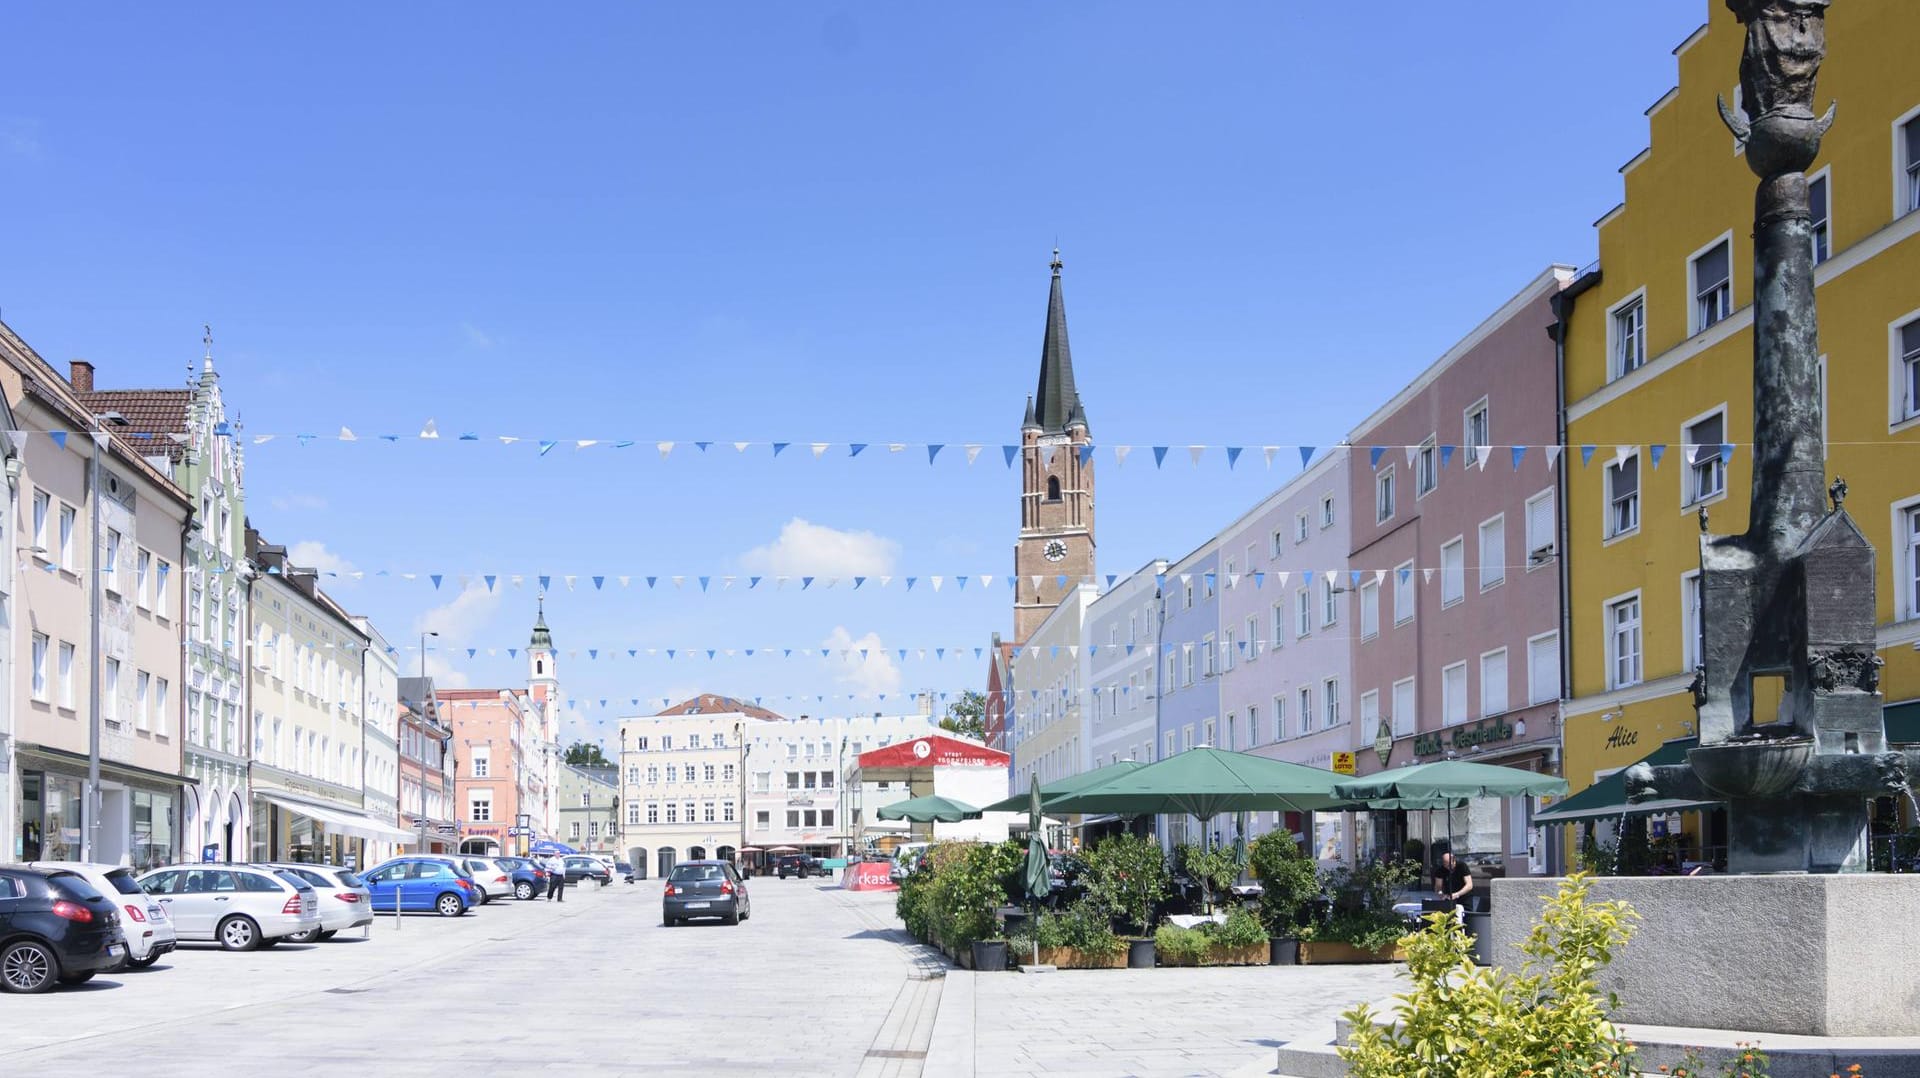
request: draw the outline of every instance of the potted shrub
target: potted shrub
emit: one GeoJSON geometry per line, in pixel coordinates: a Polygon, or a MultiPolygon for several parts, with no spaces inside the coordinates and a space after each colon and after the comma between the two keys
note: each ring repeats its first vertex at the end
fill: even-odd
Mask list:
{"type": "Polygon", "coordinates": [[[1211,926],[1209,963],[1221,965],[1254,965],[1269,964],[1269,936],[1254,914],[1245,908],[1235,908],[1222,924],[1211,926]]]}
{"type": "Polygon", "coordinates": [[[1157,954],[1158,963],[1163,966],[1197,966],[1203,964],[1210,948],[1210,941],[1206,933],[1196,928],[1192,929],[1166,924],[1157,929],[1151,942],[1157,954]]]}
{"type": "Polygon", "coordinates": [[[1006,882],[1017,866],[1017,851],[1007,845],[957,844],[959,850],[940,859],[927,893],[928,917],[936,936],[954,959],[977,969],[1006,969],[1006,944],[994,912],[1007,901],[1006,882]]]}
{"type": "Polygon", "coordinates": [[[1320,927],[1313,943],[1300,949],[1301,963],[1398,961],[1403,957],[1397,943],[1412,929],[1408,922],[1393,910],[1394,896],[1404,887],[1418,880],[1420,865],[1411,861],[1373,863],[1358,869],[1338,869],[1329,876],[1329,890],[1336,895],[1335,912],[1325,925],[1320,927]]]}
{"type": "Polygon", "coordinates": [[[1249,870],[1261,882],[1260,919],[1270,938],[1270,963],[1275,964],[1296,964],[1300,941],[1311,936],[1311,913],[1309,904],[1320,892],[1320,882],[1315,863],[1304,855],[1289,832],[1277,830],[1261,835],[1249,847],[1249,870]]]}
{"type": "Polygon", "coordinates": [[[1012,960],[1071,969],[1125,968],[1128,944],[1113,932],[1109,920],[1102,912],[1083,901],[1062,912],[1044,912],[1024,929],[1018,939],[1009,939],[1012,960]]]}
{"type": "Polygon", "coordinates": [[[1141,935],[1127,938],[1129,968],[1152,968],[1155,964],[1156,936],[1153,929],[1155,908],[1168,894],[1168,875],[1164,856],[1156,841],[1143,836],[1119,835],[1105,839],[1086,852],[1083,877],[1089,908],[1111,919],[1121,920],[1141,935]]]}
{"type": "Polygon", "coordinates": [[[1216,895],[1229,892],[1239,873],[1239,867],[1232,847],[1217,846],[1212,848],[1187,847],[1184,862],[1186,872],[1202,886],[1203,913],[1213,913],[1216,895]]]}

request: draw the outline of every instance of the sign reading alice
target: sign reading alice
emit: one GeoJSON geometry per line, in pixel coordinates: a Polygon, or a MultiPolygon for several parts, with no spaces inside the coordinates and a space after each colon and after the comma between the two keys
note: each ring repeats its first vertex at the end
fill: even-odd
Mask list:
{"type": "Polygon", "coordinates": [[[1418,735],[1414,741],[1414,753],[1418,756],[1437,755],[1447,750],[1464,751],[1480,745],[1510,740],[1515,736],[1515,730],[1500,719],[1493,719],[1455,728],[1448,733],[1432,732],[1418,735]]]}

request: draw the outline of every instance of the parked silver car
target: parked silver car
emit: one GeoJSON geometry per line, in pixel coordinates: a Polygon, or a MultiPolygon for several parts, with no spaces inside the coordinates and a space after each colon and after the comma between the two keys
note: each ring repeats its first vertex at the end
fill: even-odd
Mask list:
{"type": "Polygon", "coordinates": [[[316,891],[321,923],[317,929],[306,930],[287,937],[290,942],[303,943],[329,940],[340,931],[371,924],[374,919],[370,890],[356,874],[342,867],[304,863],[278,862],[266,865],[285,875],[293,875],[307,882],[316,891]]]}
{"type": "Polygon", "coordinates": [[[29,867],[72,871],[84,878],[119,907],[121,924],[127,943],[126,968],[144,969],[153,965],[162,955],[176,948],[176,931],[159,902],[140,888],[132,870],[124,866],[85,862],[42,861],[30,863],[29,867]]]}
{"type": "Polygon", "coordinates": [[[140,877],[140,886],[166,909],[179,939],[217,942],[226,950],[245,951],[273,945],[290,936],[321,927],[317,893],[305,880],[263,866],[209,863],[174,866],[154,870],[140,877]]]}

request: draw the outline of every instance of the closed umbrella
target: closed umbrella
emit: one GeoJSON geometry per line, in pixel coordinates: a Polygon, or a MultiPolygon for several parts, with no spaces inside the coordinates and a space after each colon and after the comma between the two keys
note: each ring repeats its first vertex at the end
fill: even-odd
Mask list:
{"type": "Polygon", "coordinates": [[[1028,799],[1029,825],[1027,843],[1027,853],[1023,881],[1029,904],[1037,904],[1051,893],[1051,864],[1046,841],[1042,813],[1042,790],[1038,778],[1035,774],[1031,778],[1028,799]]]}
{"type": "Polygon", "coordinates": [[[951,823],[980,818],[981,810],[963,802],[935,795],[896,802],[879,808],[875,814],[882,820],[904,820],[915,823],[940,822],[951,823]]]}

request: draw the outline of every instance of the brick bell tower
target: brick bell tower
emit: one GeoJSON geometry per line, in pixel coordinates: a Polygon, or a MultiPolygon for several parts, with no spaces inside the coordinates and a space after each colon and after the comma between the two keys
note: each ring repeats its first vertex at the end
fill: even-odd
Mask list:
{"type": "Polygon", "coordinates": [[[1091,446],[1089,425],[1075,385],[1064,305],[1059,251],[1055,249],[1051,265],[1052,275],[1037,392],[1028,399],[1022,430],[1022,487],[1019,536],[1015,550],[1015,643],[1025,643],[1069,589],[1095,574],[1094,477],[1090,453],[1083,461],[1083,449],[1091,446]]]}

